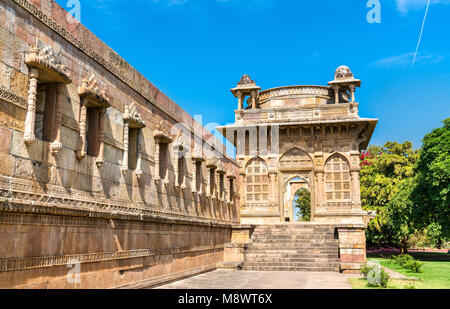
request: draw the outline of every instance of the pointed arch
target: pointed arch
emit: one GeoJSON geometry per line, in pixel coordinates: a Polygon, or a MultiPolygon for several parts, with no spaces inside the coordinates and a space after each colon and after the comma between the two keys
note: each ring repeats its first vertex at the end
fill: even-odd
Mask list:
{"type": "Polygon", "coordinates": [[[348,160],[342,155],[338,153],[335,153],[328,158],[325,164],[325,193],[327,201],[338,202],[351,202],[351,189],[350,166],[348,160]]]}
{"type": "Polygon", "coordinates": [[[313,161],[307,152],[297,147],[294,147],[284,153],[280,158],[278,164],[279,169],[312,169],[314,166],[313,161]]]}

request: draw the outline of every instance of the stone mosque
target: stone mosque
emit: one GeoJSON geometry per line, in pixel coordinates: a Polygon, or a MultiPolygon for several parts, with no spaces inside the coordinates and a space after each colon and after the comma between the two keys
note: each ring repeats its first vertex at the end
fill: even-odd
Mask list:
{"type": "Polygon", "coordinates": [[[363,211],[360,198],[360,151],[367,147],[377,123],[376,119],[360,118],[356,92],[361,83],[346,66],[339,66],[327,86],[287,86],[263,90],[248,75],[244,75],[230,93],[230,109],[236,97],[235,124],[216,128],[237,149],[235,158],[228,156],[224,145],[109,47],[77,21],[67,19],[68,13],[52,0],[1,0],[0,8],[0,288],[134,288],[151,287],[220,268],[240,271],[259,270],[357,272],[366,260],[365,229],[373,214],[363,211]],[[296,222],[293,203],[298,189],[309,190],[311,197],[311,222],[296,222]]]}

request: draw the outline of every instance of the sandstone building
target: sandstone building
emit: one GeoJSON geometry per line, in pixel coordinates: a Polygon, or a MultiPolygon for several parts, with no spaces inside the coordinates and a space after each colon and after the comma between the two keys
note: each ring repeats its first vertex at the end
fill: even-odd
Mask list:
{"type": "Polygon", "coordinates": [[[0,8],[0,288],[99,288],[148,286],[221,267],[242,267],[248,243],[265,233],[266,224],[279,224],[293,221],[292,196],[299,187],[307,188],[312,194],[312,221],[305,231],[330,238],[341,270],[356,270],[365,259],[364,229],[368,216],[361,209],[359,194],[359,150],[366,147],[377,120],[359,118],[354,93],[360,83],[346,67],[339,68],[329,87],[307,86],[285,87],[261,91],[247,75],[232,91],[239,100],[235,125],[218,128],[237,146],[236,160],[226,156],[224,146],[204,128],[82,25],[69,17],[67,12],[51,0],[1,0],[0,8]],[[248,107],[243,107],[248,94],[248,107]]]}
{"type": "Polygon", "coordinates": [[[101,41],[75,20],[68,20],[66,11],[51,0],[1,0],[0,8],[0,287],[53,288],[104,288],[154,283],[213,269],[223,258],[224,244],[230,242],[232,225],[239,223],[239,200],[233,189],[239,179],[235,161],[221,155],[220,143],[177,105],[161,92],[101,41]],[[67,280],[68,264],[80,263],[81,275],[80,282],[67,280]]]}

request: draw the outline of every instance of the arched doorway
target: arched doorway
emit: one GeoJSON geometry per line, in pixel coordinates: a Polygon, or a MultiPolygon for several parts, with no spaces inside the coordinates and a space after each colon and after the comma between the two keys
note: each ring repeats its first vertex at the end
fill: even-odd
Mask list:
{"type": "Polygon", "coordinates": [[[311,214],[311,195],[310,191],[306,188],[300,188],[295,192],[294,197],[293,206],[294,218],[295,222],[310,222],[311,214]]]}
{"type": "Polygon", "coordinates": [[[301,214],[300,216],[299,213],[300,208],[296,207],[298,198],[302,198],[304,203],[309,198],[309,205],[311,205],[311,196],[308,183],[304,178],[296,177],[289,180],[286,184],[284,192],[284,222],[295,222],[304,221],[301,214]]]}
{"type": "Polygon", "coordinates": [[[298,190],[303,188],[309,191],[311,197],[310,199],[312,211],[312,214],[314,209],[315,184],[314,165],[312,159],[304,150],[294,147],[284,153],[280,158],[278,164],[278,168],[280,180],[279,185],[280,199],[281,221],[286,222],[295,222],[297,212],[294,208],[295,195],[298,190]]]}

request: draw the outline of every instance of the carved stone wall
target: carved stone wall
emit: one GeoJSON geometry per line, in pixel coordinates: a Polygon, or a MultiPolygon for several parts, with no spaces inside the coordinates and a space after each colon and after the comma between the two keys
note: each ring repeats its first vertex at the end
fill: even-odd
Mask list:
{"type": "MultiPolygon", "coordinates": [[[[173,141],[181,132],[191,144],[186,146],[186,153],[214,144],[216,157],[221,154],[223,146],[206,130],[193,130],[198,125],[191,117],[85,28],[72,19],[75,24],[68,24],[67,12],[50,0],[3,0],[0,4],[0,158],[0,287],[110,287],[135,285],[141,282],[154,283],[214,268],[223,258],[223,244],[230,241],[232,224],[239,223],[239,194],[226,199],[216,196],[207,199],[205,187],[208,171],[204,162],[188,155],[185,159],[182,189],[176,185],[177,171],[173,141]],[[40,89],[50,83],[58,83],[58,130],[54,135],[58,145],[37,136],[26,140],[27,122],[34,124],[40,89]],[[159,182],[155,170],[159,165],[159,137],[163,126],[167,137],[167,183],[159,182]],[[81,284],[69,285],[66,278],[69,260],[78,260],[81,264],[81,284]],[[97,135],[90,136],[89,108],[100,110],[95,121],[97,135]],[[86,144],[98,142],[95,157],[86,152],[86,144]],[[31,52],[42,57],[31,63],[24,57],[31,52]],[[201,180],[202,190],[195,189],[194,174],[201,180]],[[197,175],[194,162],[201,164],[197,175]],[[138,130],[136,138],[129,130],[138,130]]],[[[239,187],[238,167],[232,159],[222,155],[220,160],[221,170],[234,179],[234,187],[239,187]]]]}

